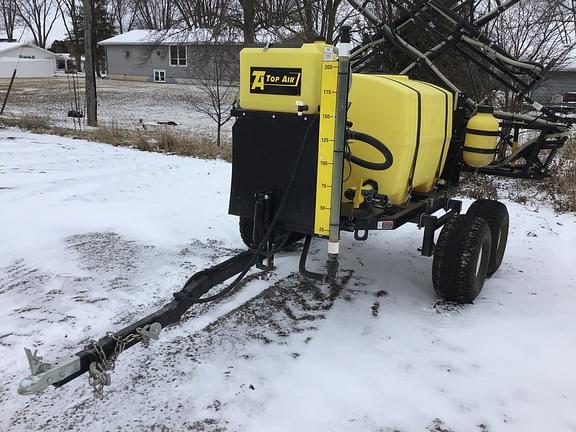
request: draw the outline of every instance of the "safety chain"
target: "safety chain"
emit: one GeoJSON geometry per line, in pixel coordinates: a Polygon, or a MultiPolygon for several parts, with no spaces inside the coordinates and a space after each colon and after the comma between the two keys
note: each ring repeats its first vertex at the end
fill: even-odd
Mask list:
{"type": "Polygon", "coordinates": [[[113,353],[107,358],[100,344],[94,340],[89,342],[87,349],[91,349],[95,353],[97,360],[91,363],[89,369],[89,384],[93,389],[94,396],[99,399],[103,397],[103,391],[104,387],[111,384],[111,377],[110,372],[114,370],[117,359],[120,353],[124,351],[126,345],[131,344],[140,340],[145,347],[149,347],[151,339],[157,339],[161,330],[161,325],[158,323],[152,323],[141,328],[137,328],[135,333],[132,333],[123,338],[119,338],[109,331],[105,336],[115,341],[115,348],[113,353]]]}

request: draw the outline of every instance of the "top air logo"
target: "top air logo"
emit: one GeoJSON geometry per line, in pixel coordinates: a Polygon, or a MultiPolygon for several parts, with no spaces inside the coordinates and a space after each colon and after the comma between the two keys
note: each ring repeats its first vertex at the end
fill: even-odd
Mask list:
{"type": "Polygon", "coordinates": [[[295,96],[300,95],[301,87],[301,68],[278,68],[256,67],[251,67],[250,72],[250,93],[276,94],[279,95],[291,95],[295,96]]]}

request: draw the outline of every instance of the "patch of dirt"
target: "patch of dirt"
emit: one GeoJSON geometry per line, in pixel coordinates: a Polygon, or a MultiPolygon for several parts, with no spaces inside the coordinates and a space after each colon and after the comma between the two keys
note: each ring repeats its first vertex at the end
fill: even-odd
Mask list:
{"type": "Polygon", "coordinates": [[[24,294],[30,291],[34,291],[40,286],[44,285],[52,277],[36,268],[31,268],[22,260],[18,260],[11,265],[0,272],[0,295],[13,291],[24,294]]]}
{"type": "Polygon", "coordinates": [[[455,432],[451,429],[447,428],[443,421],[437,418],[432,422],[432,424],[431,425],[427,427],[427,431],[432,432],[455,432]]]}
{"type": "Polygon", "coordinates": [[[126,240],[117,234],[111,232],[99,233],[95,232],[72,236],[67,239],[68,246],[79,254],[79,261],[85,269],[96,272],[132,274],[145,264],[142,260],[145,251],[151,251],[154,247],[126,240]]]}
{"type": "Polygon", "coordinates": [[[226,247],[224,242],[216,240],[209,239],[204,242],[197,240],[192,242],[180,251],[180,256],[188,256],[190,255],[203,257],[212,261],[219,259],[224,256],[233,256],[242,252],[242,249],[234,249],[226,247]]]}

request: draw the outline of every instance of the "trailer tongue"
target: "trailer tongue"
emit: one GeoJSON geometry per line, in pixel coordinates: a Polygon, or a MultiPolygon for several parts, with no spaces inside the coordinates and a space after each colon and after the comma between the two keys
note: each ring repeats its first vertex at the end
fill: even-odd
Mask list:
{"type": "Polygon", "coordinates": [[[97,394],[101,394],[104,386],[110,384],[110,372],[114,367],[119,354],[125,350],[139,343],[147,346],[151,340],[158,339],[161,330],[180,321],[183,314],[195,304],[203,303],[214,300],[234,289],[237,279],[223,291],[211,297],[202,297],[214,287],[237,275],[243,276],[257,261],[258,254],[251,251],[245,251],[210,268],[199,272],[190,277],[182,289],[174,294],[174,299],[158,310],[138,321],[114,333],[109,333],[98,341],[90,344],[75,354],[59,358],[53,363],[45,363],[28,349],[26,351],[32,375],[21,381],[18,392],[24,395],[39,393],[51,385],[59,387],[89,371],[90,383],[97,394]]]}

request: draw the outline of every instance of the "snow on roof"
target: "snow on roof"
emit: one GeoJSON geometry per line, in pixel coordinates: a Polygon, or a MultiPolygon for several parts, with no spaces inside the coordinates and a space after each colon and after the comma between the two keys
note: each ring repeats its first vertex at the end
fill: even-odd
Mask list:
{"type": "Polygon", "coordinates": [[[50,53],[50,54],[54,55],[54,53],[42,48],[32,44],[27,43],[13,42],[0,42],[0,54],[6,52],[16,49],[25,47],[34,48],[38,49],[46,53],[50,53]]]}
{"type": "MultiPolygon", "coordinates": [[[[211,44],[217,43],[222,44],[243,44],[243,34],[237,29],[229,28],[224,31],[219,32],[209,29],[189,29],[151,30],[133,30],[99,42],[97,43],[102,46],[150,45],[163,45],[186,44],[192,45],[211,44]]],[[[260,29],[256,34],[256,41],[262,43],[275,42],[281,39],[276,34],[264,29],[260,29]]]]}
{"type": "Polygon", "coordinates": [[[231,31],[216,33],[208,29],[195,29],[191,30],[175,29],[169,30],[133,30],[113,37],[99,42],[100,46],[129,45],[161,45],[184,44],[223,43],[241,43],[242,39],[238,32],[231,31]]]}
{"type": "Polygon", "coordinates": [[[0,53],[8,51],[13,49],[22,47],[27,44],[15,42],[0,42],[0,53]]]}

